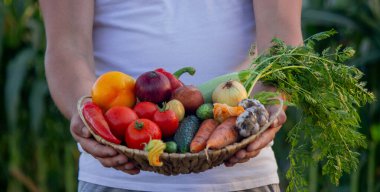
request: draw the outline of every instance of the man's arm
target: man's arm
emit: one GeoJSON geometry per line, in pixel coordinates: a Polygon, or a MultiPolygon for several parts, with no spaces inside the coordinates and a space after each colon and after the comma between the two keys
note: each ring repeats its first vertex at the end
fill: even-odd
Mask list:
{"type": "MultiPolygon", "coordinates": [[[[284,41],[287,45],[298,46],[303,44],[303,40],[301,28],[301,22],[302,0],[289,0],[285,1],[281,0],[268,0],[264,1],[260,0],[253,0],[253,7],[255,15],[256,28],[256,32],[257,50],[259,54],[267,51],[267,49],[271,46],[271,42],[273,38],[278,38],[284,41]]],[[[253,92],[268,91],[275,91],[275,88],[263,86],[260,82],[254,87],[253,92]]]]}
{"type": "Polygon", "coordinates": [[[77,102],[80,97],[86,95],[90,95],[90,91],[95,79],[93,53],[92,46],[92,34],[94,11],[94,1],[58,0],[59,1],[45,0],[40,0],[40,4],[43,15],[47,40],[47,47],[45,57],[45,61],[46,75],[50,92],[54,101],[59,109],[66,118],[70,119],[70,130],[73,137],[82,147],[87,152],[96,158],[106,167],[112,167],[135,175],[139,170],[135,169],[132,163],[128,162],[128,158],[111,148],[97,143],[91,136],[89,132],[79,117],[76,107],[77,102]]]}
{"type": "Polygon", "coordinates": [[[92,42],[93,6],[94,1],[85,1],[65,0],[59,1],[41,0],[40,3],[44,18],[47,41],[47,45],[45,61],[46,75],[50,92],[56,104],[65,117],[69,119],[76,113],[76,101],[82,96],[90,94],[90,90],[92,85],[95,80],[92,50],[92,42]]]}
{"type": "MultiPolygon", "coordinates": [[[[257,50],[259,54],[265,52],[271,45],[271,40],[276,37],[283,40],[286,44],[295,46],[302,45],[303,41],[301,29],[301,18],[302,0],[291,0],[287,1],[281,0],[253,0],[253,8],[255,13],[256,31],[256,38],[257,50]]],[[[239,151],[231,158],[226,162],[226,166],[232,166],[237,163],[242,163],[247,161],[251,158],[257,156],[262,148],[266,147],[274,138],[276,134],[282,126],[282,125],[286,120],[286,115],[283,110],[270,128],[261,134],[253,143],[249,144],[247,148],[239,151]]],[[[275,87],[266,86],[260,83],[257,83],[252,92],[269,91],[275,91],[275,87]]],[[[267,110],[271,113],[277,111],[277,106],[273,106],[267,110]]]]}
{"type": "Polygon", "coordinates": [[[255,12],[256,32],[257,45],[258,53],[261,53],[271,46],[271,41],[274,37],[282,39],[286,44],[295,46],[300,45],[303,43],[301,28],[301,18],[302,0],[289,0],[285,1],[281,0],[268,0],[264,1],[260,0],[253,0],[254,12],[255,12]]]}

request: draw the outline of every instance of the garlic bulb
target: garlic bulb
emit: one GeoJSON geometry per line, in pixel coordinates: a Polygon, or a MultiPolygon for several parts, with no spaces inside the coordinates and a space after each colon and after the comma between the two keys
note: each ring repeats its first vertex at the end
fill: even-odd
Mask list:
{"type": "Polygon", "coordinates": [[[259,101],[252,99],[246,99],[239,103],[240,106],[247,107],[245,111],[241,114],[238,117],[236,121],[236,128],[240,136],[245,137],[247,137],[258,133],[259,132],[261,127],[268,123],[269,119],[269,114],[267,110],[265,108],[259,101]]]}

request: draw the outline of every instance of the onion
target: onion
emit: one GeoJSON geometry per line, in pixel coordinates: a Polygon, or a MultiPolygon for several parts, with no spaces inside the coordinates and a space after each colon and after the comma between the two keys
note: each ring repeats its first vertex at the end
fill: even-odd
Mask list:
{"type": "Polygon", "coordinates": [[[135,88],[137,98],[141,101],[147,101],[152,102],[158,104],[162,103],[161,102],[169,100],[171,96],[171,85],[169,79],[164,75],[158,72],[153,71],[149,71],[149,72],[144,73],[138,77],[136,81],[135,88]]]}
{"type": "Polygon", "coordinates": [[[247,98],[247,92],[243,85],[239,82],[234,80],[230,80],[230,81],[225,82],[218,85],[213,92],[212,97],[213,102],[216,103],[221,103],[226,104],[233,107],[237,106],[240,101],[247,98]]]}

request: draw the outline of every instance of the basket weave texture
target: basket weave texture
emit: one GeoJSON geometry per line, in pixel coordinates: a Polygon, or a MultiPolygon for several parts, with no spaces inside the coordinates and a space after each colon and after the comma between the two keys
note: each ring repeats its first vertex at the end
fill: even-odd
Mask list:
{"type": "Polygon", "coordinates": [[[80,117],[85,125],[89,130],[90,132],[98,142],[111,147],[127,156],[129,160],[134,161],[138,169],[154,172],[165,175],[173,175],[195,173],[199,173],[220,165],[226,160],[233,156],[236,152],[247,147],[247,145],[255,140],[257,136],[270,127],[270,126],[279,114],[279,112],[271,116],[268,123],[256,134],[246,138],[237,143],[232,144],[218,150],[208,150],[207,154],[203,151],[196,153],[165,153],[161,154],[160,159],[164,164],[161,166],[150,166],[148,159],[148,152],[142,150],[132,149],[125,146],[112,143],[107,141],[98,135],[94,133],[93,129],[87,122],[84,117],[82,112],[83,106],[86,101],[91,101],[91,96],[84,96],[78,101],[77,106],[80,117]]]}

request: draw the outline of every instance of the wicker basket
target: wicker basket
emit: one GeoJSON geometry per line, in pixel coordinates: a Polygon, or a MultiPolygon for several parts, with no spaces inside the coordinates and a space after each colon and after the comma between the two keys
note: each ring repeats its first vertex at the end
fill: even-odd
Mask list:
{"type": "MultiPolygon", "coordinates": [[[[150,166],[147,158],[148,152],[142,150],[132,149],[125,146],[112,143],[107,141],[92,131],[92,127],[86,122],[82,112],[83,104],[87,101],[91,100],[91,96],[83,96],[78,102],[77,106],[80,117],[85,125],[97,141],[105,145],[109,146],[126,155],[131,160],[133,160],[138,168],[145,171],[150,171],[166,175],[173,175],[195,173],[199,173],[220,165],[224,163],[224,161],[228,159],[241,149],[245,148],[250,143],[256,139],[258,135],[267,129],[273,122],[278,115],[280,111],[270,117],[269,123],[262,127],[259,133],[246,138],[237,143],[235,143],[219,150],[209,150],[207,154],[203,151],[196,153],[187,153],[183,154],[175,153],[164,153],[160,156],[160,160],[164,163],[161,167],[154,166],[150,166]]],[[[282,101],[279,102],[282,106],[282,101]]]]}

